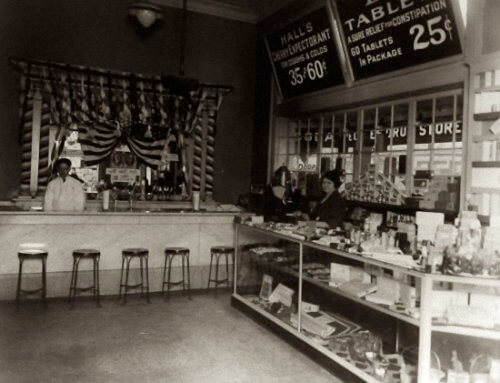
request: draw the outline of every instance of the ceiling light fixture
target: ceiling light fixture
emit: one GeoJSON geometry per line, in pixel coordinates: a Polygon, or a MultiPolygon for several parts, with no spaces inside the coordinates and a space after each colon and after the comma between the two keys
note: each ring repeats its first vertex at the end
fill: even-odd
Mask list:
{"type": "Polygon", "coordinates": [[[138,21],[144,28],[148,28],[158,20],[163,18],[162,9],[158,5],[148,2],[135,2],[129,6],[129,15],[136,17],[138,21]]]}

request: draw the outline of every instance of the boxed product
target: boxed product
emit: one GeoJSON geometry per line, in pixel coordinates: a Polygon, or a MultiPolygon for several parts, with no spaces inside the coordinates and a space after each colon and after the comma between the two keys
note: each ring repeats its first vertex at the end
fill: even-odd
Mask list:
{"type": "Polygon", "coordinates": [[[446,307],[445,316],[448,324],[485,328],[493,330],[495,323],[493,319],[494,311],[491,307],[485,307],[461,305],[450,305],[446,307]]]}
{"type": "Polygon", "coordinates": [[[444,291],[434,290],[432,294],[432,318],[441,318],[445,317],[446,311],[449,306],[467,306],[468,302],[468,295],[466,292],[458,291],[444,291]]]}
{"type": "Polygon", "coordinates": [[[292,298],[294,294],[294,290],[280,283],[273,291],[269,297],[269,301],[272,303],[279,302],[281,303],[287,307],[291,307],[292,303],[292,298]]]}
{"type": "Polygon", "coordinates": [[[401,282],[393,279],[380,276],[378,276],[376,281],[377,285],[377,291],[374,293],[366,296],[366,300],[374,303],[381,304],[389,306],[393,305],[400,300],[400,290],[401,282]]]}
{"type": "Polygon", "coordinates": [[[405,308],[409,310],[412,310],[416,308],[416,301],[417,299],[416,288],[408,285],[404,283],[403,282],[400,286],[400,301],[405,308]]]}
{"type": "Polygon", "coordinates": [[[363,269],[347,265],[340,264],[334,263],[330,263],[330,278],[329,285],[333,287],[337,287],[343,283],[351,281],[360,281],[368,284],[371,280],[371,276],[365,271],[363,269]]]}
{"type": "Polygon", "coordinates": [[[470,298],[470,306],[484,308],[488,309],[495,325],[500,326],[500,296],[495,295],[491,294],[471,293],[470,298]]]}
{"type": "Polygon", "coordinates": [[[362,298],[368,295],[377,291],[377,285],[375,284],[358,281],[352,281],[346,282],[338,286],[339,289],[345,292],[358,298],[362,298]]]}

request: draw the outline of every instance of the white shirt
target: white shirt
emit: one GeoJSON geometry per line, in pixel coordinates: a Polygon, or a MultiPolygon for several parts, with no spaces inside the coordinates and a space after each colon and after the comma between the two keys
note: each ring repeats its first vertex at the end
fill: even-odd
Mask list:
{"type": "Polygon", "coordinates": [[[49,182],[46,191],[44,201],[44,211],[83,211],[85,207],[85,197],[82,183],[68,175],[64,181],[61,177],[58,177],[49,182]]]}

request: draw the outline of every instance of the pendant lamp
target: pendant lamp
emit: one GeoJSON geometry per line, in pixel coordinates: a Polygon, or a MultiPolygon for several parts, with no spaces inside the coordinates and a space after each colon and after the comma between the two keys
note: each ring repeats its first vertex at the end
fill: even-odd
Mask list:
{"type": "Polygon", "coordinates": [[[144,28],[148,28],[154,24],[159,19],[163,18],[162,9],[158,5],[148,2],[134,2],[129,7],[129,15],[136,17],[138,21],[144,28]]]}

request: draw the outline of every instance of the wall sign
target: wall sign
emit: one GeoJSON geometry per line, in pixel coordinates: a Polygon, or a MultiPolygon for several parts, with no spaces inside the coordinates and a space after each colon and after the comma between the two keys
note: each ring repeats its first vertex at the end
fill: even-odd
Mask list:
{"type": "Polygon", "coordinates": [[[288,98],[337,85],[344,84],[342,72],[335,44],[332,26],[327,8],[324,6],[310,13],[293,23],[280,30],[268,34],[265,38],[275,76],[283,97],[288,98]]]}
{"type": "Polygon", "coordinates": [[[452,7],[451,0],[338,0],[336,4],[339,19],[344,36],[347,52],[355,78],[361,79],[456,55],[462,53],[459,36],[452,7]]]}
{"type": "Polygon", "coordinates": [[[111,182],[119,182],[132,183],[137,182],[140,178],[140,169],[122,168],[107,168],[105,171],[106,175],[110,175],[111,182]]]}

